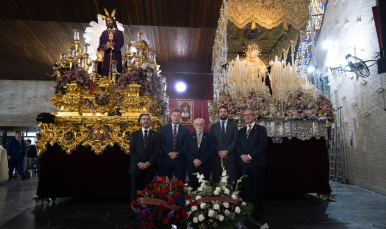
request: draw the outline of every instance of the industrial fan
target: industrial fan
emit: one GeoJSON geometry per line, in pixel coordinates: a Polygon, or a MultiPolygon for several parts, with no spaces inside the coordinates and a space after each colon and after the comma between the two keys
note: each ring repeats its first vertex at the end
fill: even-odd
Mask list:
{"type": "Polygon", "coordinates": [[[343,72],[352,72],[356,74],[357,78],[360,77],[367,78],[370,74],[369,66],[370,68],[372,66],[378,63],[377,62],[376,60],[368,60],[364,61],[356,57],[349,54],[344,58],[348,61],[348,65],[344,66],[337,67],[333,68],[329,68],[332,70],[330,71],[337,70],[343,72]],[[376,62],[372,64],[373,65],[367,66],[366,63],[368,62],[376,62]]]}

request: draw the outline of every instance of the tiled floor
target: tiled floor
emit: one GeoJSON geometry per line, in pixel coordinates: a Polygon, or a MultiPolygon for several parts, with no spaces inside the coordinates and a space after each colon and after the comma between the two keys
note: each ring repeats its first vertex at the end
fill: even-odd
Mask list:
{"type": "MultiPolygon", "coordinates": [[[[51,229],[69,229],[128,228],[130,208],[128,199],[100,199],[58,198],[55,203],[35,206],[34,200],[37,184],[36,177],[22,182],[20,179],[0,183],[0,229],[22,229],[26,228],[51,229]]],[[[316,198],[315,194],[267,196],[265,203],[265,218],[270,228],[302,229],[311,228],[329,229],[352,228],[364,229],[375,228],[386,228],[386,196],[381,195],[355,186],[330,182],[334,194],[338,194],[336,202],[326,201],[316,198]]],[[[248,228],[259,228],[248,220],[245,224],[248,228]]]]}

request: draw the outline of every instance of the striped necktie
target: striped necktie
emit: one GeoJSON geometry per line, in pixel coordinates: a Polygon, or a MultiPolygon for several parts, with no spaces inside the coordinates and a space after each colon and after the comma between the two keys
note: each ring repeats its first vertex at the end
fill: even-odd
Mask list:
{"type": "Polygon", "coordinates": [[[173,138],[173,152],[177,151],[176,150],[177,138],[177,127],[178,126],[174,125],[173,138]]]}

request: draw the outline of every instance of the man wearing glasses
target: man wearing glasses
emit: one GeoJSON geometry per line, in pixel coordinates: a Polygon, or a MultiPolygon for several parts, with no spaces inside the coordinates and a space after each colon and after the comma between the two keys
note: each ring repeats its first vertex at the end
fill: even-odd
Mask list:
{"type": "Polygon", "coordinates": [[[196,132],[191,133],[186,137],[184,145],[184,152],[187,159],[187,171],[189,174],[189,185],[194,189],[198,188],[198,180],[196,176],[191,173],[197,173],[197,172],[204,175],[204,180],[209,180],[209,176],[211,167],[210,158],[214,155],[215,151],[215,147],[213,135],[206,132],[204,132],[205,122],[203,119],[199,118],[194,121],[194,127],[196,132]]]}
{"type": "Polygon", "coordinates": [[[256,117],[254,112],[251,108],[247,108],[244,112],[244,116],[246,127],[239,130],[237,136],[236,151],[240,158],[239,161],[241,168],[242,175],[248,175],[243,180],[245,188],[246,201],[253,203],[255,208],[253,214],[253,219],[259,222],[263,221],[263,185],[266,161],[265,156],[265,150],[267,142],[267,133],[265,127],[257,125],[255,122],[256,117]]]}

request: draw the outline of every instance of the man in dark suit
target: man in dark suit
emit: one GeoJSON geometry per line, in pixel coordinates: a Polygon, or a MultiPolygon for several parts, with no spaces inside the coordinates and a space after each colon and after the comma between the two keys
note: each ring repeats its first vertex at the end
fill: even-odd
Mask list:
{"type": "Polygon", "coordinates": [[[142,114],[140,117],[140,122],[142,126],[142,129],[132,133],[130,143],[130,150],[131,160],[129,172],[131,176],[131,192],[130,199],[134,201],[137,190],[143,190],[153,179],[156,175],[158,168],[158,158],[160,151],[160,138],[159,133],[155,131],[150,129],[151,119],[150,114],[142,114]]]}
{"type": "Polygon", "coordinates": [[[185,178],[186,174],[185,172],[186,166],[186,158],[184,154],[184,143],[185,139],[189,132],[187,128],[183,126],[179,123],[181,118],[181,111],[178,109],[173,109],[171,113],[171,117],[172,123],[169,124],[162,127],[160,132],[161,136],[161,144],[162,148],[161,161],[162,176],[168,176],[171,180],[173,172],[177,178],[183,182],[185,182],[185,178]]]}
{"type": "Polygon", "coordinates": [[[25,140],[21,138],[21,131],[16,131],[15,136],[15,138],[13,138],[8,141],[7,148],[7,153],[9,164],[8,162],[9,173],[9,177],[8,181],[10,181],[15,167],[16,166],[18,171],[21,176],[22,180],[26,180],[26,175],[25,175],[23,166],[24,160],[24,158],[26,154],[26,144],[25,140]]]}
{"type": "Polygon", "coordinates": [[[246,201],[253,203],[255,208],[253,215],[253,218],[258,221],[263,221],[263,185],[266,161],[265,156],[265,150],[268,136],[265,127],[257,125],[255,121],[256,116],[253,110],[248,107],[244,112],[244,116],[246,127],[239,130],[237,136],[236,151],[240,158],[239,161],[241,168],[242,175],[247,175],[249,176],[243,179],[245,189],[246,201]]]}
{"type": "Polygon", "coordinates": [[[194,125],[196,132],[190,133],[186,138],[184,145],[184,152],[187,158],[187,171],[189,174],[190,186],[195,190],[198,186],[198,180],[196,176],[191,173],[197,173],[197,172],[204,175],[204,179],[208,181],[211,167],[210,159],[213,155],[215,153],[215,149],[213,135],[208,133],[204,132],[205,124],[205,120],[199,118],[194,121],[194,125]]]}
{"type": "Polygon", "coordinates": [[[235,147],[237,136],[238,128],[236,123],[228,121],[228,110],[226,106],[222,106],[218,108],[218,113],[220,117],[220,122],[215,123],[211,126],[210,133],[214,135],[215,145],[215,154],[212,158],[214,182],[219,182],[222,171],[221,164],[221,158],[223,159],[223,163],[229,177],[228,181],[231,185],[232,183],[236,184],[238,178],[238,163],[239,157],[235,151],[235,147]]]}

